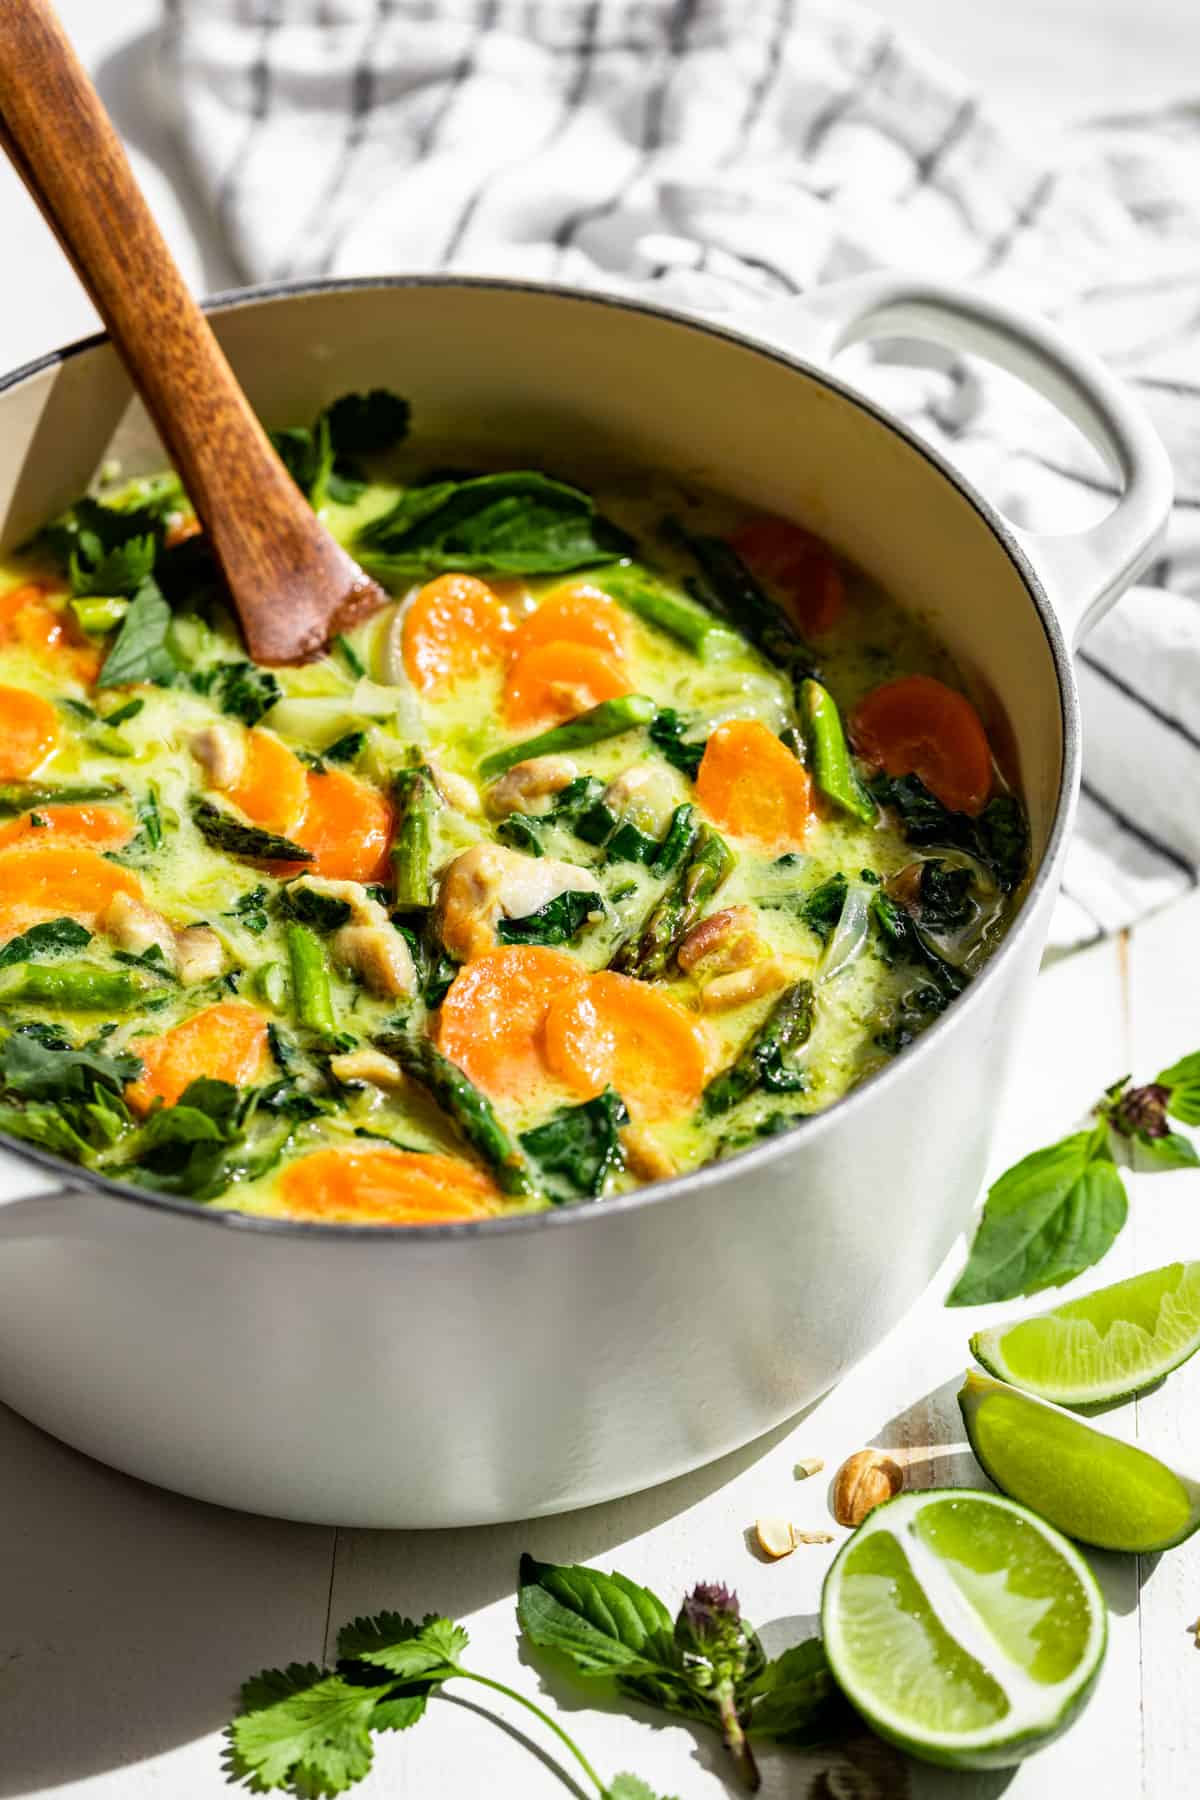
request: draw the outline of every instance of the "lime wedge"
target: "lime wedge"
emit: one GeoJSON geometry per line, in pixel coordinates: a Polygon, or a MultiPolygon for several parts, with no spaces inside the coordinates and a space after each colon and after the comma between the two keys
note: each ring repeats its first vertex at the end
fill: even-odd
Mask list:
{"type": "Polygon", "coordinates": [[[1114,1402],[1143,1391],[1188,1359],[1200,1346],[1200,1262],[1175,1263],[1122,1281],[1009,1326],[982,1332],[970,1338],[972,1352],[983,1367],[1000,1379],[1062,1406],[1083,1407],[1114,1402]]]}
{"type": "Polygon", "coordinates": [[[1187,1539],[1200,1523],[1200,1484],[1172,1470],[1153,1456],[1102,1431],[1069,1412],[971,1371],[958,1397],[969,1441],[978,1462],[1001,1491],[1026,1505],[1070,1537],[1098,1547],[1125,1552],[1148,1552],[1166,1549],[1187,1539]]]}
{"type": "Polygon", "coordinates": [[[1050,1526],[1017,1504],[993,1494],[964,1489],[907,1492],[873,1510],[831,1564],[822,1595],[822,1633],[831,1670],[849,1700],[876,1732],[923,1760],[964,1768],[999,1768],[1014,1764],[1058,1735],[1082,1708],[1098,1674],[1106,1643],[1106,1609],[1095,1579],[1079,1552],[1050,1526]]]}

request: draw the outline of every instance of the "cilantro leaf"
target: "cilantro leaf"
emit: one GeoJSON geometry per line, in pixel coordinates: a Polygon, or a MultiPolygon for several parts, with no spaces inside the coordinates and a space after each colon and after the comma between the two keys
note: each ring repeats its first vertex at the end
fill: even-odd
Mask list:
{"type": "Polygon", "coordinates": [[[241,1696],[242,1711],[227,1730],[230,1771],[256,1793],[287,1786],[308,1800],[340,1795],[368,1773],[374,1756],[369,1727],[373,1712],[388,1693],[388,1686],[357,1686],[312,1664],[291,1664],[284,1670],[265,1670],[244,1685],[241,1696]]]}
{"type": "Polygon", "coordinates": [[[454,1667],[469,1643],[467,1632],[448,1618],[427,1614],[420,1625],[398,1613],[386,1611],[373,1617],[358,1617],[338,1633],[338,1658],[383,1669],[404,1681],[439,1675],[454,1667]]]}
{"type": "Polygon", "coordinates": [[[674,1800],[671,1796],[657,1796],[648,1784],[632,1774],[622,1773],[615,1777],[608,1789],[608,1800],[674,1800]]]}
{"type": "Polygon", "coordinates": [[[971,1305],[1014,1298],[1064,1284],[1102,1259],[1126,1222],[1127,1200],[1121,1177],[1107,1149],[1107,1126],[1104,1122],[1029,1155],[1005,1172],[990,1188],[966,1267],[947,1299],[947,1305],[971,1305]]]}
{"type": "Polygon", "coordinates": [[[539,1167],[549,1196],[556,1201],[600,1196],[610,1175],[625,1166],[618,1129],[629,1122],[629,1114],[621,1097],[611,1087],[588,1102],[558,1109],[547,1121],[521,1135],[522,1146],[539,1167]]]}
{"type": "Polygon", "coordinates": [[[179,674],[179,663],[169,643],[171,611],[154,580],[148,577],[141,584],[132,600],[98,677],[97,686],[103,688],[141,681],[170,687],[179,674]]]}

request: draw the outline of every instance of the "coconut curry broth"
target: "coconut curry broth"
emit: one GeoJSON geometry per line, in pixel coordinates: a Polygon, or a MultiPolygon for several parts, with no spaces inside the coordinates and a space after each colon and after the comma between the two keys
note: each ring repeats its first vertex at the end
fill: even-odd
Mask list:
{"type": "Polygon", "coordinates": [[[399,597],[309,667],[262,672],[248,664],[184,497],[170,478],[112,489],[53,525],[0,579],[0,1128],[96,1169],[164,1191],[266,1214],[390,1223],[469,1218],[598,1196],[703,1164],[825,1107],[896,1053],[962,990],[1002,933],[1025,869],[1025,828],[954,667],[920,622],[794,526],[749,518],[720,500],[641,481],[568,502],[549,485],[489,498],[451,486],[457,537],[405,523],[419,508],[392,468],[319,475],[288,459],[335,531],[399,597]]]}

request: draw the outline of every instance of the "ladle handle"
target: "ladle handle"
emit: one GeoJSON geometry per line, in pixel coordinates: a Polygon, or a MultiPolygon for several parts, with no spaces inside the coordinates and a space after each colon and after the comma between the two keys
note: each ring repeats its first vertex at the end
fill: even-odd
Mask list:
{"type": "MultiPolygon", "coordinates": [[[[168,249],[139,187],[114,127],[51,6],[43,0],[5,0],[0,6],[0,140],[73,264],[119,350],[213,544],[241,615],[251,653],[260,661],[294,660],[306,592],[326,566],[333,585],[359,573],[313,515],[274,452],[168,249]],[[275,600],[248,609],[246,595],[275,600]]],[[[325,640],[329,618],[314,611],[305,651],[317,650],[325,640]]]]}

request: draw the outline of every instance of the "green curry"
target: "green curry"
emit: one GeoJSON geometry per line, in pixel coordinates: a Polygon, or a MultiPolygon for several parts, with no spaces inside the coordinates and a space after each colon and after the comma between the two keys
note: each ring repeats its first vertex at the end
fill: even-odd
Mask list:
{"type": "Polygon", "coordinates": [[[327,1222],[422,1224],[594,1199],[700,1165],[804,1121],[896,1054],[961,994],[1004,930],[1027,867],[1027,825],[952,662],[920,623],[799,527],[640,476],[594,492],[528,470],[436,470],[407,442],[404,403],[379,392],[340,400],[310,429],[275,436],[294,479],[394,601],[304,668],[262,669],[247,661],[204,536],[173,476],[108,486],[49,525],[0,579],[0,1130],[111,1176],[200,1202],[327,1222]]]}

